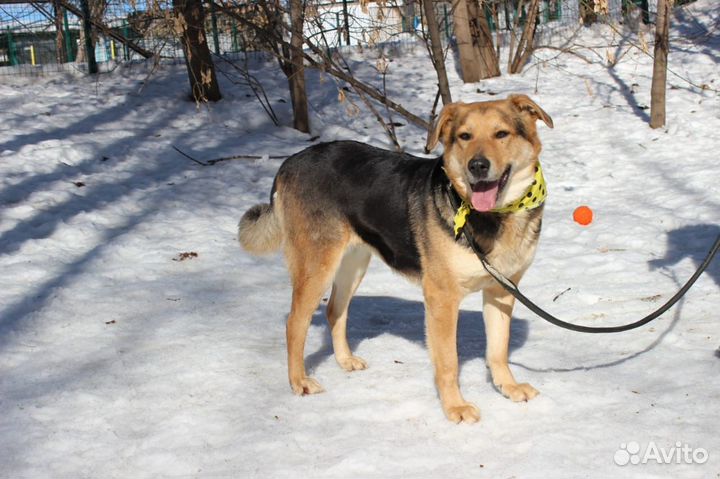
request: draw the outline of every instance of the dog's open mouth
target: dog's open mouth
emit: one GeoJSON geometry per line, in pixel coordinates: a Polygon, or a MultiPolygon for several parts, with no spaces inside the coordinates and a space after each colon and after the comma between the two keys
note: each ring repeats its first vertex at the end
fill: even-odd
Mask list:
{"type": "Polygon", "coordinates": [[[472,206],[476,211],[483,212],[488,212],[495,208],[499,196],[506,184],[510,175],[511,168],[509,165],[499,179],[495,181],[480,181],[471,185],[472,189],[471,202],[472,206]]]}

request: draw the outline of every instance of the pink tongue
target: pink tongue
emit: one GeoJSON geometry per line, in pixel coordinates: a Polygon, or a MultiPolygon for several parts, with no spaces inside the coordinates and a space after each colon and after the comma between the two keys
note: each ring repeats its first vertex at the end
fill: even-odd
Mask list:
{"type": "Polygon", "coordinates": [[[474,209],[481,212],[487,212],[495,208],[499,184],[496,181],[491,183],[483,184],[477,189],[483,191],[475,191],[475,187],[471,197],[471,202],[474,209]]]}

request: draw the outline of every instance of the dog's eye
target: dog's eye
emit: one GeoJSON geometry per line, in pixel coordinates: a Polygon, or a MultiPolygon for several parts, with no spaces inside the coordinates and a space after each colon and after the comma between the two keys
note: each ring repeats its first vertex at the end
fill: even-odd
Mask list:
{"type": "Polygon", "coordinates": [[[508,133],[510,132],[503,130],[496,132],[495,136],[497,139],[501,139],[506,137],[510,134],[508,133]]]}
{"type": "Polygon", "coordinates": [[[469,133],[465,132],[458,135],[458,137],[462,140],[467,141],[471,139],[472,137],[473,136],[469,133]]]}

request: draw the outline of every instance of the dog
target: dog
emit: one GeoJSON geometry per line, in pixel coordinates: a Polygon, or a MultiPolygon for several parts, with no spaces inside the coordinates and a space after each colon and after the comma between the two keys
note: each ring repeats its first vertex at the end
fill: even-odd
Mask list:
{"type": "Polygon", "coordinates": [[[538,176],[541,145],[535,125],[539,119],[552,129],[552,118],[526,95],[511,95],[505,100],[445,105],[426,143],[430,152],[440,141],[444,147],[442,157],[431,159],[383,150],[359,142],[341,141],[314,145],[288,158],[279,169],[274,180],[269,204],[256,204],[245,213],[239,223],[239,240],[243,248],[252,254],[266,254],[283,248],[292,285],[292,303],[286,326],[289,382],[293,392],[301,396],[324,391],[319,383],[307,375],[304,365],[304,346],[311,319],[329,285],[333,286],[327,309],[335,359],[348,372],[367,368],[366,361],[352,354],[347,341],[346,330],[349,304],[365,273],[372,254],[377,254],[394,270],[421,285],[424,295],[427,344],[435,371],[435,381],[445,415],[453,422],[477,422],[481,416],[477,407],[463,399],[458,382],[457,326],[460,302],[467,294],[482,290],[484,319],[487,339],[486,362],[497,390],[513,401],[528,401],[539,393],[531,384],[517,382],[508,366],[508,347],[514,298],[489,276],[468,243],[472,240],[499,272],[517,284],[532,262],[540,234],[543,208],[538,198],[530,198],[538,176]],[[456,201],[468,207],[464,221],[470,236],[456,235],[456,201]],[[502,207],[524,201],[525,195],[537,204],[509,210],[502,207]]]}

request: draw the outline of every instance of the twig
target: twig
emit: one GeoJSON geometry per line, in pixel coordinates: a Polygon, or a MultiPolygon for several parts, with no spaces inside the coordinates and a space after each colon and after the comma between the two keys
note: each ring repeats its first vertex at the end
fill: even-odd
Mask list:
{"type": "Polygon", "coordinates": [[[573,288],[569,287],[568,288],[556,295],[552,300],[554,302],[556,302],[562,295],[566,293],[572,289],[573,288]]]}
{"type": "Polygon", "coordinates": [[[285,159],[290,155],[236,155],[209,160],[203,162],[194,158],[173,145],[172,147],[179,153],[197,164],[201,166],[211,166],[217,163],[225,161],[236,160],[257,160],[265,158],[270,159],[285,159]]]}
{"type": "Polygon", "coordinates": [[[207,166],[210,166],[220,162],[226,161],[237,160],[258,160],[267,158],[268,159],[284,159],[289,157],[291,155],[232,155],[234,156],[223,157],[215,159],[209,160],[206,162],[207,166]]]}
{"type": "Polygon", "coordinates": [[[355,91],[368,108],[374,115],[379,123],[382,125],[391,141],[392,141],[397,151],[402,151],[402,147],[400,146],[394,133],[379,113],[361,90],[355,88],[355,91]]]}
{"type": "MultiPolygon", "coordinates": [[[[389,125],[388,133],[396,147],[397,151],[403,151],[398,141],[394,122],[393,123],[392,113],[389,107],[385,104],[386,113],[388,117],[388,127],[389,125]]],[[[387,96],[386,84],[387,64],[383,66],[381,73],[382,77],[382,92],[384,96],[387,96]]]]}
{"type": "MultiPolygon", "coordinates": [[[[250,88],[258,101],[275,126],[280,126],[279,120],[273,109],[262,85],[251,73],[250,75],[247,59],[247,55],[245,55],[245,65],[243,69],[233,62],[220,55],[213,54],[214,57],[219,60],[226,63],[236,70],[244,78],[245,84],[243,84],[250,88]]],[[[226,77],[230,81],[237,84],[240,84],[234,80],[229,73],[218,67],[218,71],[226,77]]]]}
{"type": "Polygon", "coordinates": [[[192,161],[202,166],[208,166],[207,164],[200,161],[187,154],[179,149],[175,146],[171,146],[179,153],[181,154],[192,161]]]}
{"type": "Polygon", "coordinates": [[[545,63],[549,61],[557,58],[563,54],[570,54],[575,56],[589,64],[593,64],[593,62],[589,59],[580,53],[575,51],[570,48],[562,48],[556,47],[549,45],[540,45],[535,48],[536,51],[545,49],[550,50],[558,51],[559,54],[551,58],[539,61],[538,63],[543,62],[545,63]]]}
{"type": "MultiPolygon", "coordinates": [[[[387,122],[373,105],[362,90],[355,85],[351,85],[353,89],[384,129],[390,139],[393,143],[397,151],[401,152],[402,148],[397,139],[392,122],[392,117],[386,104],[386,111],[389,116],[389,122],[387,122]]],[[[353,72],[350,66],[340,51],[336,51],[336,55],[342,65],[341,66],[354,78],[353,72]]],[[[377,65],[376,68],[382,75],[383,81],[383,90],[382,94],[385,95],[385,75],[387,68],[387,64],[382,72],[381,72],[377,65]]],[[[321,30],[320,34],[326,48],[330,48],[324,33],[321,30]]]]}
{"type": "MultiPolygon", "coordinates": [[[[151,77],[156,71],[159,67],[161,58],[159,53],[153,55],[153,63],[152,67],[144,79],[141,83],[141,85],[138,90],[138,94],[142,93],[149,81],[151,77]]],[[[160,48],[160,52],[164,48],[165,44],[164,42],[160,48]]]]}
{"type": "Polygon", "coordinates": [[[438,84],[438,89],[435,97],[431,112],[429,116],[429,126],[427,130],[426,143],[424,149],[425,154],[429,154],[431,150],[429,148],[429,140],[432,134],[434,127],[436,115],[436,111],[439,100],[441,95],[441,90],[438,84]]]}
{"type": "MultiPolygon", "coordinates": [[[[716,93],[720,93],[720,90],[712,88],[707,85],[699,85],[695,83],[691,80],[677,73],[668,67],[666,70],[678,78],[686,82],[690,85],[702,91],[708,90],[716,93]]],[[[652,58],[654,56],[647,52],[640,46],[630,40],[620,32],[618,30],[614,25],[608,24],[610,28],[620,35],[624,39],[631,45],[649,57],[652,58]]]]}

